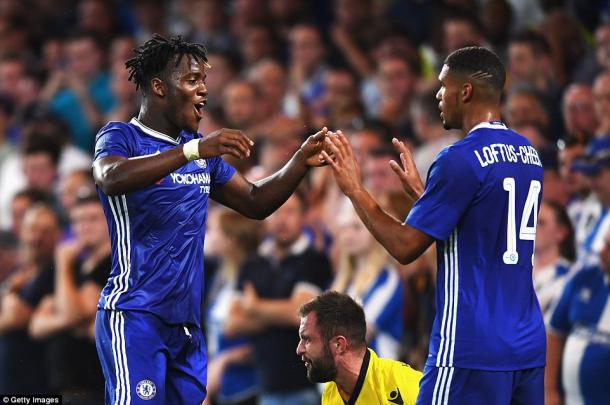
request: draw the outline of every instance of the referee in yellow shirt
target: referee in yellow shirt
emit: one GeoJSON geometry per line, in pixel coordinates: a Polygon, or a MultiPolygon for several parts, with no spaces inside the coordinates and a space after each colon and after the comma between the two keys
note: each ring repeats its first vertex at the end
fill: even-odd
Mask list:
{"type": "Polygon", "coordinates": [[[422,373],[413,369],[407,364],[393,360],[380,358],[366,346],[366,325],[364,312],[361,306],[347,295],[331,291],[324,293],[300,307],[299,314],[301,318],[299,332],[300,339],[297,349],[297,353],[305,363],[308,379],[313,382],[326,382],[322,398],[322,405],[354,405],[387,404],[410,405],[415,404],[419,388],[419,383],[422,373]]]}

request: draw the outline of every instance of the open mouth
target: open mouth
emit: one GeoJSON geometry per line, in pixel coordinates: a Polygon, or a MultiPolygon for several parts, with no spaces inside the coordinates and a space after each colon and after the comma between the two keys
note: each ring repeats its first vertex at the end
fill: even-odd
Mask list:
{"type": "Polygon", "coordinates": [[[203,116],[203,109],[206,103],[206,100],[203,101],[195,104],[194,105],[194,109],[198,118],[201,119],[203,116]]]}

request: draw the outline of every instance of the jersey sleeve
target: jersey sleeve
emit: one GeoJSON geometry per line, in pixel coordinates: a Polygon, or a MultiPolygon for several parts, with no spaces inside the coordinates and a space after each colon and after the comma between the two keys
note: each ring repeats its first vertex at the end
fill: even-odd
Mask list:
{"type": "Polygon", "coordinates": [[[446,240],[455,227],[480,187],[480,182],[472,166],[457,152],[449,148],[440,153],[430,169],[424,192],[412,208],[404,222],[438,240],[446,240]]]}
{"type": "Polygon", "coordinates": [[[556,334],[563,336],[567,335],[571,330],[573,326],[569,316],[570,307],[573,300],[574,291],[577,290],[578,277],[579,273],[576,273],[574,277],[568,281],[554,308],[552,309],[549,324],[550,330],[556,334]]]}
{"type": "Polygon", "coordinates": [[[108,126],[101,129],[96,138],[94,157],[94,161],[107,156],[118,156],[128,158],[134,155],[131,135],[127,129],[115,126],[111,127],[108,126]]]}
{"type": "Polygon", "coordinates": [[[216,156],[208,159],[208,163],[210,166],[211,179],[211,183],[212,187],[216,187],[221,186],[227,183],[231,178],[234,174],[236,170],[233,166],[223,160],[220,156],[216,156]]]}

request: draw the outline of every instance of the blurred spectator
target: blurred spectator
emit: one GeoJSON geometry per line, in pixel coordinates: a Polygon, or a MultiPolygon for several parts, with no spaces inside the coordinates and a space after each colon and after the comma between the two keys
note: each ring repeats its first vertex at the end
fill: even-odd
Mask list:
{"type": "Polygon", "coordinates": [[[503,114],[506,119],[508,125],[512,127],[522,127],[528,125],[534,126],[546,133],[549,127],[549,117],[536,90],[530,86],[525,87],[519,86],[511,89],[505,101],[503,114]]]}
{"type": "Polygon", "coordinates": [[[333,43],[349,66],[355,72],[362,78],[366,78],[372,74],[374,66],[368,55],[369,50],[373,43],[376,32],[379,31],[380,21],[374,18],[374,2],[371,0],[333,0],[333,7],[335,20],[330,28],[330,35],[333,43]]]}
{"type": "Polygon", "coordinates": [[[271,59],[267,59],[259,62],[250,68],[248,74],[248,78],[257,88],[259,96],[259,113],[261,117],[264,117],[267,122],[271,122],[286,115],[286,94],[288,82],[287,77],[287,73],[281,64],[271,59]]]}
{"type": "Polygon", "coordinates": [[[134,35],[138,43],[142,43],[151,38],[156,33],[163,35],[167,34],[167,27],[165,19],[168,9],[166,0],[134,0],[132,8],[136,25],[135,33],[134,35]]]}
{"type": "Polygon", "coordinates": [[[39,190],[51,199],[58,179],[58,165],[60,150],[60,146],[57,139],[38,135],[33,132],[27,135],[20,155],[13,155],[11,159],[4,164],[0,173],[0,203],[1,223],[4,228],[10,226],[9,208],[14,195],[23,188],[30,188],[39,190]]]}
{"type": "Polygon", "coordinates": [[[2,170],[2,166],[6,160],[8,160],[15,150],[14,146],[9,138],[10,134],[9,135],[10,122],[12,115],[12,102],[7,98],[0,96],[0,173],[2,170]]]}
{"type": "Polygon", "coordinates": [[[595,266],[599,264],[599,255],[604,243],[604,237],[610,229],[610,137],[595,139],[587,146],[585,157],[587,161],[581,164],[580,170],[584,170],[591,180],[592,190],[596,199],[589,207],[584,208],[576,228],[577,232],[577,241],[583,241],[578,245],[577,256],[577,261],[580,267],[595,266]]]}
{"type": "Polygon", "coordinates": [[[289,116],[296,116],[303,113],[302,109],[307,108],[319,102],[325,89],[325,76],[327,69],[325,62],[326,52],[326,48],[319,31],[316,26],[309,24],[298,24],[293,27],[289,34],[289,53],[290,57],[288,70],[289,80],[289,95],[291,102],[289,116]]]}
{"type": "Polygon", "coordinates": [[[578,221],[586,199],[590,197],[591,193],[591,181],[581,170],[575,170],[575,161],[583,159],[585,151],[584,145],[569,138],[567,142],[561,141],[559,144],[558,158],[559,166],[559,172],[569,197],[566,207],[569,216],[574,226],[578,221]]]}
{"type": "Polygon", "coordinates": [[[610,69],[610,22],[602,22],[596,29],[594,35],[594,49],[591,51],[591,55],[583,60],[579,65],[579,69],[574,73],[574,81],[579,82],[583,82],[590,84],[594,81],[595,77],[604,71],[610,69]]]}
{"type": "Polygon", "coordinates": [[[52,71],[48,80],[42,92],[42,99],[49,103],[50,110],[64,120],[69,125],[75,144],[86,152],[91,153],[93,148],[94,134],[103,122],[103,114],[108,113],[115,103],[110,86],[110,76],[103,70],[104,64],[104,53],[98,40],[94,35],[82,32],[73,34],[65,43],[65,66],[52,71]]]}
{"type": "Polygon", "coordinates": [[[480,13],[482,27],[486,38],[495,52],[504,60],[505,53],[515,20],[513,9],[509,0],[488,0],[482,5],[482,9],[480,13]]]}
{"type": "Polygon", "coordinates": [[[288,1],[284,0],[269,0],[269,12],[276,25],[276,29],[282,37],[287,37],[292,27],[301,21],[307,21],[311,20],[312,7],[307,0],[292,0],[288,1]]]}
{"type": "Polygon", "coordinates": [[[6,54],[0,58],[0,94],[6,97],[14,103],[19,97],[19,85],[20,81],[26,74],[26,62],[23,57],[19,56],[19,54],[6,54]]]}
{"type": "Polygon", "coordinates": [[[206,86],[208,90],[208,99],[207,108],[212,109],[218,107],[221,105],[220,95],[222,95],[225,87],[239,75],[239,67],[235,56],[228,52],[211,51],[208,55],[208,62],[211,67],[205,72],[207,73],[206,86]]]}
{"type": "Polygon", "coordinates": [[[277,54],[280,47],[279,41],[272,25],[263,22],[248,24],[244,29],[244,34],[240,39],[239,46],[242,62],[246,65],[252,65],[266,58],[272,58],[277,54]]]}
{"type": "Polygon", "coordinates": [[[0,287],[17,268],[18,262],[18,240],[15,234],[10,231],[0,231],[0,287]]]}
{"type": "Polygon", "coordinates": [[[0,313],[0,392],[17,392],[34,394],[47,391],[48,387],[45,371],[40,362],[44,357],[45,344],[32,342],[27,335],[27,328],[34,310],[38,305],[44,296],[52,292],[54,283],[53,253],[60,234],[58,218],[52,209],[47,205],[38,204],[27,210],[23,223],[22,231],[23,261],[15,272],[2,285],[0,313]]]}
{"type": "Polygon", "coordinates": [[[443,34],[444,53],[447,55],[460,48],[467,46],[483,46],[485,41],[483,34],[483,28],[481,22],[476,15],[470,11],[466,11],[462,8],[456,7],[449,12],[445,17],[442,24],[443,34]]]}
{"type": "Polygon", "coordinates": [[[610,73],[604,72],[599,75],[595,80],[593,87],[593,102],[599,125],[594,136],[601,137],[610,135],[610,73]]]}
{"type": "Polygon", "coordinates": [[[259,385],[252,362],[252,346],[248,338],[240,337],[228,338],[222,331],[222,327],[229,313],[232,301],[238,296],[237,285],[240,268],[250,255],[255,254],[261,240],[262,235],[260,223],[246,218],[235,212],[221,208],[209,214],[206,238],[207,253],[220,259],[220,264],[210,284],[207,301],[206,322],[208,339],[207,346],[209,357],[207,391],[217,404],[254,404],[259,390],[259,385]]]}
{"type": "Polygon", "coordinates": [[[303,230],[306,208],[304,196],[296,192],[267,221],[269,237],[260,248],[262,256],[256,257],[244,264],[239,280],[239,287],[243,293],[241,299],[234,302],[225,326],[225,332],[230,336],[247,334],[253,337],[255,362],[262,389],[259,405],[267,405],[283,403],[306,404],[319,402],[319,393],[307,379],[299,358],[293,354],[299,339],[298,334],[299,319],[297,313],[299,307],[327,288],[331,273],[330,263],[326,255],[314,250],[303,230]]]}
{"type": "MultiPolygon", "coordinates": [[[[62,178],[74,170],[91,169],[91,156],[69,143],[68,127],[60,120],[52,116],[42,116],[30,120],[27,127],[23,128],[23,133],[21,139],[20,153],[13,154],[6,161],[4,167],[0,167],[0,183],[2,187],[0,191],[0,224],[4,226],[10,224],[6,216],[6,211],[11,199],[15,192],[27,186],[27,179],[24,172],[24,159],[26,151],[39,152],[47,148],[53,161],[56,148],[59,148],[59,158],[56,169],[58,176],[62,178]]],[[[42,173],[43,176],[48,177],[48,173],[42,173]]]]}
{"type": "Polygon", "coordinates": [[[188,3],[188,12],[186,15],[190,23],[192,30],[189,36],[191,41],[204,44],[211,51],[225,51],[229,50],[234,46],[228,24],[226,4],[221,0],[190,0],[188,3]]]}
{"type": "Polygon", "coordinates": [[[78,29],[88,32],[93,33],[98,39],[104,43],[109,43],[120,31],[118,25],[119,19],[116,18],[117,11],[114,6],[117,3],[104,0],[81,0],[77,5],[77,13],[78,29]]]}
{"type": "Polygon", "coordinates": [[[259,99],[257,89],[254,84],[248,81],[234,80],[227,84],[222,95],[222,105],[225,119],[229,127],[239,129],[245,132],[252,138],[256,138],[257,134],[252,131],[260,122],[257,101],[259,99]]]}
{"type": "Polygon", "coordinates": [[[566,131],[566,136],[563,138],[572,138],[584,144],[595,134],[598,126],[598,119],[595,113],[592,89],[589,85],[576,83],[567,87],[564,92],[562,100],[562,108],[564,124],[566,131]]]}
{"type": "Polygon", "coordinates": [[[53,392],[60,393],[66,401],[82,405],[101,402],[103,397],[103,379],[93,338],[93,325],[101,291],[107,281],[111,266],[110,256],[111,248],[105,216],[97,194],[92,193],[82,196],[77,200],[70,216],[71,225],[75,235],[74,240],[64,242],[57,247],[55,259],[55,289],[44,296],[33,312],[29,326],[30,337],[37,340],[48,339],[46,359],[49,389],[53,392]]]}
{"type": "Polygon", "coordinates": [[[455,131],[448,131],[444,129],[440,116],[440,112],[436,95],[436,89],[429,88],[416,95],[411,106],[411,118],[416,139],[420,144],[413,152],[413,158],[421,178],[425,181],[430,167],[436,156],[444,147],[457,141],[459,138],[455,131]]]}
{"type": "Polygon", "coordinates": [[[393,127],[402,138],[413,138],[413,132],[410,117],[410,106],[415,89],[418,77],[418,73],[415,61],[410,61],[405,57],[395,55],[386,57],[378,62],[377,74],[377,78],[380,96],[379,104],[375,110],[368,111],[369,115],[384,121],[393,127]]]}
{"type": "Polygon", "coordinates": [[[139,110],[139,95],[134,85],[128,79],[129,73],[125,66],[124,61],[117,60],[111,67],[111,81],[110,85],[115,103],[112,109],[107,112],[104,116],[104,121],[128,121],[137,115],[139,110]]]}
{"type": "Polygon", "coordinates": [[[38,203],[44,203],[48,202],[48,195],[40,190],[32,188],[26,188],[15,194],[11,203],[10,207],[11,229],[17,237],[21,240],[22,225],[25,214],[29,208],[38,203]]]}
{"type": "Polygon", "coordinates": [[[511,90],[515,87],[528,87],[535,91],[539,98],[540,105],[546,112],[548,122],[544,124],[543,129],[548,127],[550,139],[558,139],[563,132],[560,107],[561,97],[561,90],[553,74],[553,56],[550,45],[543,35],[533,30],[521,32],[512,38],[509,45],[508,82],[511,90]]]}
{"type": "Polygon", "coordinates": [[[61,178],[57,188],[56,197],[60,204],[64,215],[67,219],[72,217],[71,213],[80,198],[95,193],[95,185],[91,170],[75,170],[66,176],[61,178]]]}
{"type": "Polygon", "coordinates": [[[399,179],[394,172],[389,164],[390,160],[400,161],[400,158],[394,148],[390,144],[385,144],[380,147],[373,149],[369,152],[366,162],[362,167],[362,172],[363,182],[372,195],[378,197],[388,193],[402,193],[403,189],[399,179]]]}
{"type": "Polygon", "coordinates": [[[323,81],[323,92],[317,101],[311,105],[310,109],[312,124],[315,127],[325,126],[336,129],[345,128],[352,125],[355,121],[362,120],[364,113],[364,107],[360,101],[356,78],[352,72],[343,68],[334,68],[326,71],[323,81]]]}
{"type": "Polygon", "coordinates": [[[567,284],[552,314],[547,340],[547,366],[545,372],[545,404],[552,405],[565,403],[567,405],[583,403],[601,404],[610,403],[610,390],[608,390],[607,381],[603,376],[607,374],[610,361],[610,347],[608,343],[608,334],[610,330],[610,318],[608,314],[610,291],[608,280],[610,276],[610,231],[603,235],[603,246],[601,252],[601,263],[596,266],[588,267],[576,273],[567,284]]]}
{"type": "Polygon", "coordinates": [[[350,202],[344,199],[339,217],[336,237],[339,253],[335,278],[329,289],[345,293],[358,302],[362,303],[365,314],[367,326],[367,345],[382,357],[396,359],[400,358],[403,332],[404,289],[400,274],[393,265],[389,255],[382,246],[378,244],[357,215],[350,202]]]}
{"type": "Polygon", "coordinates": [[[563,289],[569,273],[571,264],[575,258],[575,249],[573,229],[569,218],[562,205],[552,201],[543,200],[538,216],[534,254],[533,275],[534,285],[543,316],[547,315],[553,303],[563,289]]]}
{"type": "Polygon", "coordinates": [[[552,10],[546,15],[545,20],[540,26],[540,30],[545,36],[552,51],[552,56],[553,62],[552,66],[553,72],[553,77],[558,84],[562,86],[566,85],[571,77],[573,72],[578,64],[574,62],[583,60],[587,47],[581,23],[572,14],[568,13],[565,9],[557,7],[552,10]]]}

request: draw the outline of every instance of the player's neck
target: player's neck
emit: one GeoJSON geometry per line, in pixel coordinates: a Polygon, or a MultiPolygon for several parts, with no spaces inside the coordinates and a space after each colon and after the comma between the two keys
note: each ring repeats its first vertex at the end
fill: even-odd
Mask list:
{"type": "Polygon", "coordinates": [[[180,135],[180,129],[167,120],[164,114],[152,108],[144,102],[141,106],[137,119],[145,126],[156,131],[169,136],[175,139],[178,139],[180,135]]]}
{"type": "Polygon", "coordinates": [[[501,121],[502,119],[499,105],[491,105],[487,103],[481,103],[471,107],[470,111],[464,113],[462,124],[462,128],[465,134],[467,134],[477,125],[483,122],[501,121]]]}
{"type": "Polygon", "coordinates": [[[335,382],[341,391],[349,397],[353,392],[356,386],[362,365],[364,360],[365,351],[360,352],[350,352],[342,361],[338,368],[337,379],[336,377],[335,382]]]}

